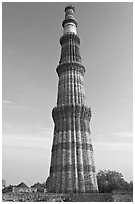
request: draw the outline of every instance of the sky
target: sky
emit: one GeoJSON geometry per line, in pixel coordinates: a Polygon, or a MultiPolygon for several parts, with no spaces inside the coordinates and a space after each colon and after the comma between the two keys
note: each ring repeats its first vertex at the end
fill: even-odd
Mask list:
{"type": "MultiPolygon", "coordinates": [[[[56,71],[59,62],[61,50],[59,40],[63,33],[62,22],[64,18],[64,9],[68,2],[29,2],[4,2],[2,5],[2,178],[6,180],[7,185],[11,184],[16,185],[23,181],[30,186],[37,182],[45,182],[49,174],[54,125],[51,114],[52,109],[56,105],[58,78],[56,71]]],[[[90,124],[91,130],[91,135],[94,148],[94,155],[96,171],[107,169],[117,171],[122,173],[125,180],[130,181],[133,179],[133,148],[132,144],[133,136],[133,12],[132,3],[111,3],[73,2],[75,9],[75,17],[78,22],[78,34],[81,38],[80,51],[82,58],[82,63],[86,69],[84,80],[87,104],[92,108],[92,116],[90,124]]]]}

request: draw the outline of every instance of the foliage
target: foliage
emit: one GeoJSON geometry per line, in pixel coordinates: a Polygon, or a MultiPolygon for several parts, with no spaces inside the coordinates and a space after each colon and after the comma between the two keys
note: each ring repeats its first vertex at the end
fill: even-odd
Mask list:
{"type": "Polygon", "coordinates": [[[133,192],[133,181],[130,181],[129,186],[129,191],[133,192]]]}
{"type": "Polygon", "coordinates": [[[113,191],[114,190],[122,190],[129,191],[130,185],[129,183],[125,181],[122,174],[118,172],[114,171],[106,170],[102,171],[101,169],[97,174],[97,179],[99,191],[101,193],[108,193],[113,191]]]}
{"type": "Polygon", "coordinates": [[[44,192],[45,187],[46,189],[46,185],[43,181],[43,183],[36,182],[38,183],[36,183],[32,186],[30,187],[34,187],[37,188],[37,192],[44,192]]]}
{"type": "Polygon", "coordinates": [[[14,185],[11,185],[7,186],[3,189],[2,188],[2,193],[12,192],[13,186],[14,185]]]}

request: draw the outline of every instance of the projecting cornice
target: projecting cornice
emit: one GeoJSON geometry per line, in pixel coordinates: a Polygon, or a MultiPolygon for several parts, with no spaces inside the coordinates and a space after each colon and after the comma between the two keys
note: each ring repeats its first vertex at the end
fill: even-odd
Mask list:
{"type": "Polygon", "coordinates": [[[82,106],[78,105],[66,105],[62,106],[58,106],[54,108],[53,107],[52,114],[52,115],[54,122],[59,119],[62,118],[74,117],[83,119],[85,118],[89,120],[90,120],[92,114],[91,113],[91,108],[83,105],[82,106]]]}
{"type": "Polygon", "coordinates": [[[79,45],[80,45],[80,37],[77,35],[73,33],[68,33],[64,34],[63,36],[61,36],[60,40],[60,44],[61,46],[69,41],[69,39],[71,39],[79,45]]]}
{"type": "Polygon", "coordinates": [[[68,62],[70,63],[67,62],[59,65],[58,66],[56,70],[58,74],[59,77],[60,75],[60,74],[66,71],[70,70],[74,70],[80,72],[83,76],[85,72],[86,71],[84,66],[82,64],[74,62],[68,62]]]}
{"type": "Polygon", "coordinates": [[[67,23],[72,23],[76,25],[77,28],[77,21],[73,18],[66,18],[68,19],[64,19],[64,21],[62,23],[63,29],[67,23]]]}

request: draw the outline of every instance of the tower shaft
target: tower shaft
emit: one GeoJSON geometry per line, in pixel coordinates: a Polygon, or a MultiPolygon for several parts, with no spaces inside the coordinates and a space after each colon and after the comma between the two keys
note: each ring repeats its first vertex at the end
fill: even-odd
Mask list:
{"type": "Polygon", "coordinates": [[[61,55],[60,59],[59,64],[56,70],[59,78],[58,88],[57,105],[52,111],[52,115],[54,122],[54,135],[52,149],[50,172],[50,183],[51,181],[50,190],[52,192],[60,193],[75,192],[92,192],[98,190],[93,155],[93,148],[91,140],[90,125],[91,113],[91,109],[87,106],[83,81],[85,71],[85,67],[82,65],[81,61],[80,50],[79,52],[80,39],[76,32],[77,22],[73,17],[74,11],[74,6],[69,6],[65,8],[65,18],[62,24],[64,29],[64,34],[60,39],[61,51],[61,55]]]}

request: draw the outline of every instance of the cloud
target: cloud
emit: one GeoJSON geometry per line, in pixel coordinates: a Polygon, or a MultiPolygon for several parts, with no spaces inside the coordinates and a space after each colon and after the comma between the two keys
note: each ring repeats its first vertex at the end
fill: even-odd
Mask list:
{"type": "Polygon", "coordinates": [[[2,124],[3,128],[8,129],[12,128],[13,126],[10,122],[10,124],[6,122],[2,122],[2,124]]]}
{"type": "Polygon", "coordinates": [[[12,104],[12,101],[6,100],[2,100],[2,104],[12,104]]]}
{"type": "Polygon", "coordinates": [[[17,104],[11,101],[7,100],[2,100],[3,108],[10,108],[16,111],[16,110],[23,109],[23,110],[27,108],[27,106],[22,104],[17,104]]]}
{"type": "Polygon", "coordinates": [[[127,97],[123,97],[121,101],[124,102],[126,102],[130,99],[127,97]]]}
{"type": "Polygon", "coordinates": [[[53,132],[53,127],[44,127],[40,124],[36,124],[33,128],[37,131],[43,135],[48,135],[49,137],[51,133],[52,136],[53,132]]]}
{"type": "Polygon", "coordinates": [[[16,134],[16,136],[12,136],[7,134],[4,134],[3,139],[3,147],[7,147],[20,148],[41,148],[50,149],[50,147],[52,143],[52,137],[43,137],[39,135],[33,136],[28,135],[24,134],[26,135],[21,135],[21,134],[17,136],[16,134]]]}
{"type": "Polygon", "coordinates": [[[25,130],[26,126],[24,125],[20,125],[16,123],[11,122],[7,122],[3,121],[2,123],[3,129],[3,134],[5,130],[10,131],[9,133],[11,134],[13,132],[14,133],[18,131],[20,131],[20,134],[22,130],[25,130]]]}
{"type": "Polygon", "coordinates": [[[29,100],[27,101],[29,104],[33,104],[37,102],[34,100],[29,100]]]}
{"type": "Polygon", "coordinates": [[[110,142],[114,142],[112,143],[117,142],[119,143],[124,142],[132,142],[133,134],[133,132],[131,131],[122,131],[120,132],[101,133],[94,133],[92,137],[94,141],[101,142],[99,141],[103,142],[107,142],[106,141],[110,142]]]}
{"type": "Polygon", "coordinates": [[[117,133],[112,133],[112,135],[120,137],[123,137],[126,138],[124,137],[128,138],[132,138],[133,136],[133,132],[115,132],[117,133]]]}
{"type": "Polygon", "coordinates": [[[114,142],[116,143],[106,142],[94,142],[93,145],[94,143],[94,147],[95,151],[107,151],[105,152],[110,151],[115,151],[113,152],[118,151],[118,152],[121,151],[125,151],[123,152],[129,151],[133,151],[133,144],[131,143],[123,143],[125,142],[121,143],[118,143],[114,142]]]}
{"type": "Polygon", "coordinates": [[[13,108],[15,110],[24,109],[22,110],[27,109],[27,106],[25,105],[14,105],[13,108]]]}
{"type": "Polygon", "coordinates": [[[41,137],[49,137],[53,135],[53,127],[45,127],[40,124],[26,124],[28,123],[24,124],[12,123],[11,122],[3,121],[2,125],[3,127],[3,135],[6,134],[10,135],[11,137],[14,136],[18,135],[22,135],[27,137],[28,134],[30,136],[28,137],[33,137],[39,135],[41,137]]]}

